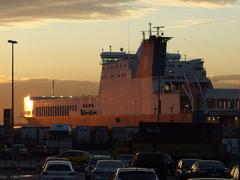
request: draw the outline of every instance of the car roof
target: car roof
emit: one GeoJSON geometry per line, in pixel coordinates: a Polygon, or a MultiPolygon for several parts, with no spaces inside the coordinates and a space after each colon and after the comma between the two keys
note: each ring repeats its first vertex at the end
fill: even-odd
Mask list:
{"type": "Polygon", "coordinates": [[[46,161],[54,161],[58,160],[65,161],[69,161],[69,159],[60,157],[48,157],[47,156],[46,161]]]}
{"type": "Polygon", "coordinates": [[[72,165],[70,161],[60,160],[54,160],[52,161],[48,161],[46,165],[46,166],[53,165],[57,165],[55,164],[60,165],[67,165],[71,166],[72,165]]]}
{"type": "Polygon", "coordinates": [[[223,162],[216,160],[200,160],[197,162],[201,163],[208,162],[213,162],[214,164],[214,162],[218,163],[222,163],[223,165],[223,162]]]}
{"type": "Polygon", "coordinates": [[[129,168],[118,168],[118,172],[137,172],[135,171],[144,172],[154,172],[154,173],[156,172],[152,169],[148,168],[138,168],[133,167],[129,168]]]}
{"type": "Polygon", "coordinates": [[[68,152],[82,152],[89,153],[89,152],[81,150],[67,150],[61,153],[68,152]]]}
{"type": "Polygon", "coordinates": [[[117,162],[121,163],[121,161],[119,160],[98,160],[97,164],[98,163],[103,162],[117,162]]]}
{"type": "Polygon", "coordinates": [[[200,159],[192,159],[188,158],[190,159],[183,159],[179,160],[179,162],[182,161],[182,162],[191,161],[196,161],[194,162],[202,160],[200,159]]]}
{"type": "Polygon", "coordinates": [[[119,155],[119,157],[132,157],[136,155],[128,154],[121,154],[123,155],[119,155]]]}
{"type": "Polygon", "coordinates": [[[111,158],[111,156],[109,155],[92,155],[92,158],[101,158],[104,157],[102,158],[108,157],[106,158],[111,158]]]}

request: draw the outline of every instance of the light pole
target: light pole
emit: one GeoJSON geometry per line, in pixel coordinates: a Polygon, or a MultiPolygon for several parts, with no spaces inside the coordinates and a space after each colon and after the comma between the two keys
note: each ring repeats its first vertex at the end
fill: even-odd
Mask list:
{"type": "MultiPolygon", "coordinates": [[[[11,121],[10,119],[11,123],[10,122],[11,130],[11,141],[12,147],[13,149],[14,140],[14,44],[17,44],[17,41],[12,40],[8,40],[8,43],[10,43],[12,47],[12,94],[11,96],[12,102],[11,106],[12,104],[11,110],[12,108],[11,115],[11,121]]],[[[13,155],[15,154],[12,153],[12,158],[13,160],[13,155]]],[[[11,151],[13,152],[15,150],[11,151]]]]}

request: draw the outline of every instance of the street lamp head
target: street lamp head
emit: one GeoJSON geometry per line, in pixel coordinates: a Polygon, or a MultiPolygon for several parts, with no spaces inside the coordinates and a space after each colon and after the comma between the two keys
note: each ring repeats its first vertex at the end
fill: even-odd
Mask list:
{"type": "Polygon", "coordinates": [[[17,44],[19,42],[12,40],[8,40],[8,43],[17,44]]]}

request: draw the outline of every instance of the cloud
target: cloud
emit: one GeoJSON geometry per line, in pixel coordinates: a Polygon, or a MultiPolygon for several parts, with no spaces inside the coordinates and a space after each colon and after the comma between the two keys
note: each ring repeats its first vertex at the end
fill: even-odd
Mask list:
{"type": "Polygon", "coordinates": [[[35,1],[31,0],[0,0],[0,26],[8,27],[12,27],[18,24],[28,23],[28,22],[32,23],[40,21],[56,21],[61,20],[66,21],[95,20],[104,20],[118,18],[132,15],[134,11],[136,14],[138,10],[145,7],[138,5],[137,0],[49,0],[39,0],[35,1]]]}
{"type": "Polygon", "coordinates": [[[240,1],[238,0],[147,0],[151,3],[154,3],[167,6],[189,6],[209,8],[227,7],[233,6],[236,3],[240,1]]]}
{"type": "Polygon", "coordinates": [[[177,22],[177,25],[173,26],[166,27],[169,28],[186,28],[198,25],[202,25],[219,24],[226,24],[239,22],[240,20],[235,19],[231,20],[227,20],[219,21],[212,19],[201,18],[199,19],[187,19],[177,22]]]}
{"type": "Polygon", "coordinates": [[[192,5],[219,6],[227,6],[233,4],[239,0],[0,0],[0,27],[8,28],[17,27],[33,27],[46,24],[50,22],[65,21],[76,21],[107,20],[112,20],[118,18],[134,17],[138,16],[143,15],[147,12],[155,10],[159,8],[159,6],[155,6],[156,3],[160,5],[192,5]]]}
{"type": "Polygon", "coordinates": [[[178,22],[178,25],[174,27],[179,28],[184,28],[197,25],[207,24],[211,24],[215,23],[213,20],[209,19],[188,19],[178,22]]]}

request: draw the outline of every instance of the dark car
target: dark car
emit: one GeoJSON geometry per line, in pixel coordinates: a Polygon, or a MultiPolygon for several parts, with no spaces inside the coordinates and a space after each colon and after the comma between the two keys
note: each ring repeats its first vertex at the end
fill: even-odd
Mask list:
{"type": "Polygon", "coordinates": [[[119,160],[123,163],[124,167],[128,167],[131,163],[134,156],[135,155],[126,154],[125,155],[121,155],[118,157],[118,161],[119,160]]]}
{"type": "Polygon", "coordinates": [[[228,178],[230,177],[230,173],[228,168],[220,161],[212,160],[199,160],[194,163],[190,169],[187,176],[188,178],[203,177],[210,178],[208,177],[224,178],[228,178]]]}
{"type": "Polygon", "coordinates": [[[96,165],[99,160],[110,160],[112,159],[110,155],[92,155],[89,161],[87,167],[86,165],[85,172],[86,180],[90,180],[91,179],[93,175],[92,172],[93,174],[93,169],[94,169],[96,165]]]}
{"type": "Polygon", "coordinates": [[[132,166],[135,167],[146,168],[150,168],[154,169],[159,179],[166,179],[166,178],[168,171],[168,163],[166,160],[165,154],[164,153],[156,152],[144,152],[140,153],[137,153],[134,158],[133,161],[132,166]]]}
{"type": "Polygon", "coordinates": [[[182,159],[180,160],[179,161],[176,168],[175,175],[177,178],[182,180],[185,179],[188,172],[191,167],[192,167],[193,163],[194,163],[200,159],[182,159]]]}

